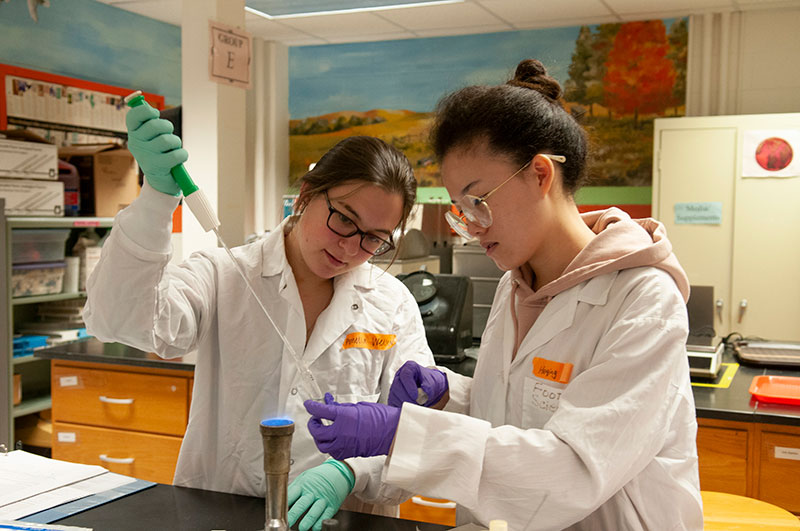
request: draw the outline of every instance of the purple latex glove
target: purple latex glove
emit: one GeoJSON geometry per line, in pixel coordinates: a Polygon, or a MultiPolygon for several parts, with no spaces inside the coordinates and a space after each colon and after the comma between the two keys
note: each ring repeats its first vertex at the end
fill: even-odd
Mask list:
{"type": "Polygon", "coordinates": [[[447,375],[441,371],[424,367],[413,361],[407,361],[395,374],[389,393],[388,404],[395,407],[401,407],[404,402],[409,402],[417,404],[418,388],[422,389],[428,397],[423,406],[428,407],[439,402],[448,389],[447,375]]]}
{"type": "Polygon", "coordinates": [[[401,409],[378,403],[366,402],[338,404],[330,393],[325,393],[325,405],[312,400],[306,400],[303,405],[312,416],[308,423],[308,428],[319,450],[339,460],[352,457],[365,457],[388,454],[398,425],[401,409]],[[334,421],[328,426],[324,425],[320,419],[328,419],[334,421]]]}

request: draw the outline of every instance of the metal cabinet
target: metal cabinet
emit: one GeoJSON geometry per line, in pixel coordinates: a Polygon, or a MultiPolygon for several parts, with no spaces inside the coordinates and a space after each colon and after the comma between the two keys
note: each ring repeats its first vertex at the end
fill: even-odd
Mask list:
{"type": "Polygon", "coordinates": [[[498,283],[504,272],[498,268],[492,259],[485,255],[485,250],[479,245],[473,243],[452,247],[452,262],[453,274],[467,276],[471,279],[473,287],[473,339],[480,339],[486,324],[498,283]]]}
{"type": "Polygon", "coordinates": [[[15,326],[21,316],[34,314],[38,303],[84,297],[86,292],[66,293],[16,298],[12,296],[12,237],[15,229],[60,229],[82,230],[89,227],[104,228],[111,227],[114,218],[48,217],[5,217],[4,212],[4,200],[0,197],[0,247],[3,251],[2,265],[5,271],[0,277],[0,300],[2,300],[0,324],[0,405],[0,442],[12,449],[16,441],[14,424],[16,418],[38,413],[51,408],[50,385],[50,361],[29,356],[13,358],[13,341],[15,326]],[[15,374],[19,375],[23,401],[16,406],[13,399],[15,374]]]}

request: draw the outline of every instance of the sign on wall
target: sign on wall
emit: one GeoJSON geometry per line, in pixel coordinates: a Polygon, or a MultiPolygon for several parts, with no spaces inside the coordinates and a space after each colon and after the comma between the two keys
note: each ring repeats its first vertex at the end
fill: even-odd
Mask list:
{"type": "Polygon", "coordinates": [[[250,34],[240,29],[225,25],[215,21],[209,21],[210,36],[209,41],[209,75],[211,80],[221,84],[236,86],[247,89],[251,86],[250,64],[252,45],[252,38],[250,34]]]}
{"type": "Polygon", "coordinates": [[[748,130],[744,132],[743,145],[742,177],[794,177],[800,175],[800,163],[796,151],[800,145],[800,130],[748,130]]]}

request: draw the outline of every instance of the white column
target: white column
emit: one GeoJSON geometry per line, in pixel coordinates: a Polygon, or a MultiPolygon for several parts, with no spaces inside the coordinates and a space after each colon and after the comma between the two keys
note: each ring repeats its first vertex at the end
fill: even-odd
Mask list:
{"type": "Polygon", "coordinates": [[[282,197],[288,186],[289,164],[289,149],[288,72],[288,47],[280,43],[254,38],[254,52],[253,69],[254,81],[253,90],[249,91],[247,102],[247,125],[249,173],[253,175],[255,206],[254,218],[255,231],[260,234],[265,230],[272,230],[282,219],[282,197]]]}
{"type": "MultiPolygon", "coordinates": [[[[208,21],[213,20],[244,30],[244,0],[183,0],[182,25],[182,96],[183,142],[190,155],[186,167],[193,179],[216,208],[221,222],[220,233],[229,246],[241,244],[247,232],[247,188],[245,164],[245,89],[227,86],[210,81],[208,72],[209,36],[208,21]]],[[[184,257],[199,249],[217,246],[214,233],[205,233],[188,209],[184,205],[183,222],[182,253],[184,257]]],[[[252,205],[249,210],[252,218],[252,205]]]]}

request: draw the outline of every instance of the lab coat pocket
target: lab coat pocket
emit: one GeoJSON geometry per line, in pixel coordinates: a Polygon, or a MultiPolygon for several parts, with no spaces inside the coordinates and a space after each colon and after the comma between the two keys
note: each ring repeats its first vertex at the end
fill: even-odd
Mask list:
{"type": "Polygon", "coordinates": [[[524,383],[522,422],[522,428],[542,428],[559,407],[560,400],[563,389],[561,385],[538,378],[534,377],[526,377],[524,383]]]}

